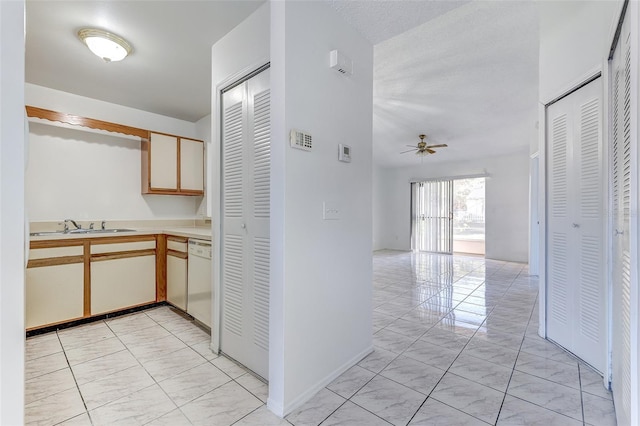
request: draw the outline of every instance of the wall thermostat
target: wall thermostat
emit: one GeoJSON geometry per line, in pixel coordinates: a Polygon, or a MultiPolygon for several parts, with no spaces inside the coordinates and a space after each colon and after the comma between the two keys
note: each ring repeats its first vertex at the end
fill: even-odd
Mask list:
{"type": "Polygon", "coordinates": [[[347,145],[343,144],[339,144],[339,161],[346,162],[351,162],[351,147],[347,145]]]}

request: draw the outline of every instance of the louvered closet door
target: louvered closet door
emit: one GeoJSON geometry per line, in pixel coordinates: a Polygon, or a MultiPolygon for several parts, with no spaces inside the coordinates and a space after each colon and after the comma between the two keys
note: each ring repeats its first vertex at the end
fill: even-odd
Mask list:
{"type": "Polygon", "coordinates": [[[549,337],[600,371],[605,371],[606,355],[606,284],[603,257],[604,237],[604,209],[602,163],[602,98],[601,79],[598,79],[552,105],[547,110],[548,209],[547,214],[547,285],[548,289],[547,312],[547,333],[549,337]]]}
{"type": "Polygon", "coordinates": [[[221,256],[222,277],[221,294],[221,350],[263,377],[268,378],[269,257],[270,247],[269,233],[270,211],[270,106],[269,71],[267,70],[223,94],[222,177],[222,233],[221,256]]]}
{"type": "Polygon", "coordinates": [[[610,65],[611,75],[611,110],[610,122],[612,129],[610,142],[612,186],[612,210],[614,222],[612,279],[612,334],[612,387],[618,424],[622,425],[631,424],[631,348],[630,340],[631,280],[630,229],[631,143],[631,76],[630,71],[631,59],[629,18],[624,22],[619,42],[610,65]]]}

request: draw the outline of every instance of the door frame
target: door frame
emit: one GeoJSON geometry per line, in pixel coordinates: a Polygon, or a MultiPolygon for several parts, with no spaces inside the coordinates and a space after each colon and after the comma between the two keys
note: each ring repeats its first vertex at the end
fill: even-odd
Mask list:
{"type": "Polygon", "coordinates": [[[529,264],[529,275],[539,275],[539,257],[540,239],[539,235],[540,217],[539,203],[540,191],[539,182],[540,166],[539,153],[537,152],[530,156],[529,196],[530,201],[529,212],[529,256],[528,260],[529,264]]]}
{"type": "Polygon", "coordinates": [[[222,167],[222,135],[223,131],[222,120],[223,111],[222,104],[224,92],[240,84],[270,66],[269,58],[264,58],[232,74],[217,85],[213,91],[216,97],[213,101],[212,122],[212,145],[208,159],[209,171],[217,168],[218,173],[210,173],[211,186],[212,244],[212,320],[210,349],[216,354],[220,352],[221,300],[222,270],[221,266],[222,228],[222,167]]]}

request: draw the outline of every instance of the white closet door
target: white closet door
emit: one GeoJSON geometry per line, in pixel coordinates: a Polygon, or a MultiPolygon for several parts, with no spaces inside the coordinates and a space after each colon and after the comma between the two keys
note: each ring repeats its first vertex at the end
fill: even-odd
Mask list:
{"type": "Polygon", "coordinates": [[[547,298],[547,334],[549,338],[567,347],[571,346],[572,332],[569,327],[572,318],[570,292],[571,267],[569,243],[571,228],[569,213],[570,176],[569,142],[573,137],[568,114],[570,99],[565,98],[548,108],[547,113],[548,168],[547,235],[547,298]]]}
{"type": "Polygon", "coordinates": [[[606,283],[603,259],[604,233],[604,209],[602,163],[602,96],[601,79],[597,79],[547,108],[548,135],[548,207],[547,216],[548,272],[547,276],[548,298],[547,335],[552,339],[587,362],[600,371],[605,371],[606,355],[606,283]]]}
{"type": "Polygon", "coordinates": [[[630,322],[631,310],[631,271],[630,226],[631,150],[631,75],[630,27],[628,18],[623,25],[622,32],[611,63],[611,128],[612,207],[614,222],[612,280],[612,308],[612,387],[618,424],[631,424],[631,344],[630,340],[631,330],[630,322]]]}
{"type": "Polygon", "coordinates": [[[583,99],[578,103],[574,148],[575,208],[574,214],[576,227],[571,223],[574,233],[577,262],[576,290],[574,294],[576,311],[574,317],[578,327],[574,327],[574,353],[601,372],[606,371],[607,347],[607,314],[606,303],[607,297],[604,255],[605,201],[603,194],[602,96],[602,83],[600,78],[581,89],[583,99]]]}
{"type": "Polygon", "coordinates": [[[269,235],[270,209],[270,106],[269,71],[267,70],[223,94],[222,181],[222,238],[221,251],[222,281],[221,350],[264,378],[268,377],[269,261],[270,244],[269,235]]]}

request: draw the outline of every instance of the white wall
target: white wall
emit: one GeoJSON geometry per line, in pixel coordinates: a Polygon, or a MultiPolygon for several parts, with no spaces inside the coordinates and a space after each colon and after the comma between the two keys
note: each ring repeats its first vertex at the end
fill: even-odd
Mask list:
{"type": "Polygon", "coordinates": [[[485,249],[487,258],[522,262],[526,262],[528,258],[528,237],[529,157],[526,152],[521,155],[489,158],[455,163],[439,163],[410,167],[387,169],[383,182],[384,204],[385,213],[383,226],[378,227],[379,236],[374,236],[374,240],[379,242],[381,248],[404,250],[410,250],[410,180],[420,178],[452,177],[488,173],[485,190],[485,215],[486,219],[485,232],[486,236],[485,249]]]}
{"type": "MultiPolygon", "coordinates": [[[[61,221],[67,218],[82,220],[130,220],[195,218],[201,197],[150,195],[141,195],[141,162],[140,141],[113,133],[92,131],[78,127],[61,127],[44,122],[30,122],[29,143],[29,163],[26,179],[26,204],[30,221],[61,221]]],[[[199,138],[196,124],[47,88],[28,84],[26,88],[26,104],[142,128],[190,137],[199,138]]]]}
{"type": "Polygon", "coordinates": [[[386,215],[387,211],[386,204],[386,194],[387,170],[384,168],[377,165],[373,165],[372,182],[372,197],[373,213],[372,217],[373,223],[373,251],[384,249],[383,235],[387,221],[386,215]]]}
{"type": "Polygon", "coordinates": [[[373,46],[343,21],[329,5],[323,2],[272,2],[271,7],[272,138],[272,222],[271,229],[272,251],[271,331],[284,333],[270,343],[270,381],[282,382],[282,387],[270,386],[268,406],[278,414],[286,414],[304,402],[342,372],[357,362],[372,350],[371,298],[372,262],[372,86],[373,46]],[[354,61],[353,77],[346,77],[329,68],[329,52],[337,48],[354,61]],[[313,152],[290,149],[288,139],[290,129],[302,129],[312,134],[314,142],[313,152]],[[352,163],[346,164],[338,161],[338,143],[346,143],[352,146],[352,163]],[[340,220],[326,221],[322,220],[323,201],[340,211],[340,220]]]}
{"type": "Polygon", "coordinates": [[[539,58],[540,98],[543,103],[549,102],[580,83],[595,70],[600,70],[607,58],[612,35],[616,25],[622,1],[617,0],[611,1],[543,1],[537,2],[540,12],[540,51],[539,58]]]}
{"type": "Polygon", "coordinates": [[[212,134],[212,115],[210,114],[195,122],[198,139],[203,140],[205,147],[205,183],[204,181],[205,196],[201,198],[201,201],[195,201],[198,205],[197,212],[197,217],[202,218],[211,217],[211,186],[212,174],[218,168],[214,168],[211,162],[211,157],[210,152],[212,144],[211,138],[212,134]]]}
{"type": "Polygon", "coordinates": [[[24,144],[25,140],[24,119],[24,0],[0,1],[0,379],[0,425],[24,425],[24,256],[25,251],[24,190],[24,144]]]}

